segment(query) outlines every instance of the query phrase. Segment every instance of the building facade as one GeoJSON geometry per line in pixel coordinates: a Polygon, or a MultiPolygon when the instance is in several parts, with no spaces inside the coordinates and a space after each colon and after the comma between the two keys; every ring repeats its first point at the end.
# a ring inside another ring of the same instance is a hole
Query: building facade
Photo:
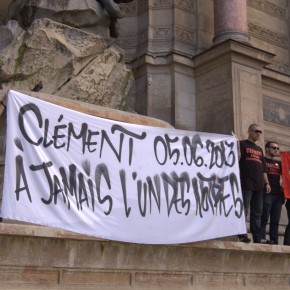
{"type": "Polygon", "coordinates": [[[289,128],[290,124],[290,23],[290,0],[149,0],[141,0],[121,5],[126,17],[120,20],[120,36],[116,43],[124,49],[126,64],[134,71],[135,83],[130,104],[138,113],[162,119],[170,123],[176,128],[229,134],[233,131],[242,138],[246,136],[249,123],[259,123],[265,131],[261,145],[266,140],[277,140],[283,150],[290,150],[289,128]]]}
{"type": "MultiPolygon", "coordinates": [[[[135,79],[130,106],[139,113],[164,120],[179,129],[228,134],[235,133],[240,139],[247,138],[247,127],[252,123],[260,124],[264,131],[259,145],[263,147],[266,141],[276,140],[282,151],[290,151],[290,0],[141,0],[121,5],[126,17],[120,21],[120,36],[116,43],[124,49],[126,64],[133,70],[135,79]]],[[[287,222],[286,213],[284,211],[281,219],[281,236],[287,222]]]]}
{"type": "MultiPolygon", "coordinates": [[[[260,145],[269,140],[276,140],[282,150],[290,151],[290,0],[135,0],[130,3],[120,5],[126,16],[119,20],[120,37],[114,41],[123,49],[126,64],[133,72],[135,80],[127,104],[139,114],[163,120],[180,129],[229,134],[233,132],[241,138],[246,138],[249,123],[259,123],[264,131],[260,145]]],[[[116,242],[87,237],[56,229],[18,223],[1,222],[0,227],[0,275],[1,289],[122,289],[187,289],[289,289],[290,257],[290,247],[278,245],[241,244],[231,240],[215,240],[183,245],[147,245],[116,242]]],[[[122,121],[129,121],[119,112],[112,111],[110,117],[122,121]]],[[[5,135],[3,107],[0,112],[2,123],[0,135],[5,135]]],[[[280,233],[282,237],[286,222],[285,212],[281,222],[280,233]]],[[[9,6],[2,0],[0,6],[1,13],[9,6]]],[[[131,118],[145,122],[146,118],[138,115],[131,118]]],[[[2,175],[4,165],[2,161],[0,171],[2,175]]]]}

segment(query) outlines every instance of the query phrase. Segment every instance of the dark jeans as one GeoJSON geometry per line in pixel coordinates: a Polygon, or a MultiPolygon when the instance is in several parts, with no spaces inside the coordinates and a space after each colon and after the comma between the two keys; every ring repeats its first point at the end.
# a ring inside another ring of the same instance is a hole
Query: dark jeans
{"type": "Polygon", "coordinates": [[[247,218],[249,209],[250,207],[250,230],[252,234],[254,243],[259,243],[262,237],[261,236],[261,219],[263,208],[263,191],[243,190],[242,191],[243,198],[245,213],[245,218],[247,218]]]}
{"type": "Polygon", "coordinates": [[[285,231],[284,238],[284,245],[290,245],[290,199],[287,199],[285,206],[286,206],[288,219],[288,224],[285,231]]]}
{"type": "Polygon", "coordinates": [[[263,211],[261,223],[261,238],[265,238],[266,234],[265,233],[266,227],[270,216],[270,227],[269,234],[270,240],[274,242],[274,244],[278,244],[278,232],[279,224],[281,213],[283,198],[284,197],[280,194],[268,194],[264,193],[263,207],[263,211]]]}

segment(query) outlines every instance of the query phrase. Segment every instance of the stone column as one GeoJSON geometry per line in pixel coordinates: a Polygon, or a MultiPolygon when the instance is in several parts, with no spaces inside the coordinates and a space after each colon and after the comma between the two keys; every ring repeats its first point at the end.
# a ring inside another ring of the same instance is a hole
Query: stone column
{"type": "Polygon", "coordinates": [[[232,39],[241,42],[249,43],[248,31],[247,16],[247,0],[214,0],[214,23],[215,35],[213,39],[213,44],[217,44],[222,42],[228,39],[232,39]]]}

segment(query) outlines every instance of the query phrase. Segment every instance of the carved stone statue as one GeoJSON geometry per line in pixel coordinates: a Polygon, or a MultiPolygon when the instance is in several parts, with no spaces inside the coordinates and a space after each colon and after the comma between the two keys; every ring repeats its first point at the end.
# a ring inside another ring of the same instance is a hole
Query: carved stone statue
{"type": "Polygon", "coordinates": [[[124,16],[118,4],[131,2],[134,0],[57,0],[51,1],[53,0],[11,0],[7,17],[7,20],[15,19],[19,23],[22,28],[27,29],[35,19],[46,18],[74,27],[86,30],[98,34],[102,29],[109,28],[110,36],[114,38],[118,38],[118,20],[124,16]]]}
{"type": "Polygon", "coordinates": [[[102,4],[111,18],[110,31],[110,33],[111,37],[116,38],[119,36],[117,23],[117,19],[123,17],[121,10],[118,5],[120,3],[128,3],[134,1],[132,0],[99,0],[102,4]]]}
{"type": "Polygon", "coordinates": [[[132,72],[126,67],[122,49],[110,41],[106,41],[111,37],[118,37],[117,22],[119,18],[124,17],[118,4],[131,2],[132,0],[10,0],[0,0],[0,6],[5,3],[8,8],[1,15],[4,24],[0,26],[0,87],[4,90],[10,89],[39,92],[77,100],[85,102],[118,109],[128,108],[128,100],[127,95],[134,80],[132,72]]]}

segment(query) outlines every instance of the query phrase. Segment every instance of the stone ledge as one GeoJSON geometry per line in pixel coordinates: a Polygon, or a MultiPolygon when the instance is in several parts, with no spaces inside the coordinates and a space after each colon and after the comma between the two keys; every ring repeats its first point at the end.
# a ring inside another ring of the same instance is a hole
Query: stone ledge
{"type": "MultiPolygon", "coordinates": [[[[37,225],[21,222],[4,221],[0,225],[0,236],[13,236],[27,238],[44,238],[61,239],[82,241],[91,242],[89,241],[104,242],[119,243],[127,245],[140,245],[138,244],[112,241],[94,237],[79,234],[60,229],[48,227],[37,225]]],[[[281,245],[263,245],[251,243],[248,244],[229,240],[216,239],[214,240],[209,240],[191,243],[163,245],[148,245],[144,244],[144,246],[152,246],[154,247],[159,246],[172,247],[204,249],[225,250],[237,251],[262,252],[281,253],[290,254],[290,247],[281,245]]],[[[231,237],[227,238],[231,240],[231,237]]]]}
{"type": "MultiPolygon", "coordinates": [[[[128,123],[140,125],[158,127],[169,128],[173,128],[170,124],[162,120],[155,118],[137,114],[128,112],[106,107],[101,106],[87,103],[75,100],[65,98],[54,95],[33,92],[31,91],[19,91],[19,92],[47,102],[80,112],[91,115],[97,117],[128,123]]],[[[0,90],[0,101],[6,103],[6,99],[7,91],[0,90]]],[[[0,116],[4,110],[1,105],[0,110],[0,116]]]]}
{"type": "MultiPolygon", "coordinates": [[[[68,270],[62,271],[58,270],[32,271],[20,269],[7,271],[10,275],[3,281],[0,274],[1,286],[1,290],[12,289],[71,289],[96,289],[109,290],[116,289],[121,290],[136,289],[140,290],[157,289],[170,289],[183,290],[187,289],[194,290],[208,290],[213,289],[226,290],[231,289],[240,290],[253,289],[257,290],[264,289],[266,284],[267,289],[280,289],[278,290],[288,289],[288,277],[284,275],[277,275],[272,277],[268,277],[264,275],[240,274],[233,274],[204,273],[198,272],[189,274],[171,273],[160,273],[156,274],[148,272],[121,272],[117,273],[107,272],[98,272],[77,270],[77,271],[68,270]],[[272,285],[276,282],[276,286],[269,286],[269,280],[272,285]],[[36,278],[34,281],[31,277],[36,278]]],[[[0,271],[5,270],[0,268],[0,271]]]]}
{"type": "Polygon", "coordinates": [[[23,224],[15,225],[2,223],[0,237],[0,277],[1,289],[98,289],[132,290],[149,289],[203,290],[216,289],[220,290],[231,289],[255,290],[274,289],[289,289],[290,260],[290,247],[248,244],[234,242],[214,240],[182,245],[148,245],[124,243],[74,236],[66,236],[66,233],[58,233],[59,237],[53,237],[52,233],[58,230],[43,228],[36,226],[32,227],[23,224]],[[19,229],[25,227],[32,232],[26,232],[23,236],[19,229]],[[46,237],[37,235],[44,234],[46,229],[46,237]],[[8,232],[4,233],[5,227],[8,232]]]}

